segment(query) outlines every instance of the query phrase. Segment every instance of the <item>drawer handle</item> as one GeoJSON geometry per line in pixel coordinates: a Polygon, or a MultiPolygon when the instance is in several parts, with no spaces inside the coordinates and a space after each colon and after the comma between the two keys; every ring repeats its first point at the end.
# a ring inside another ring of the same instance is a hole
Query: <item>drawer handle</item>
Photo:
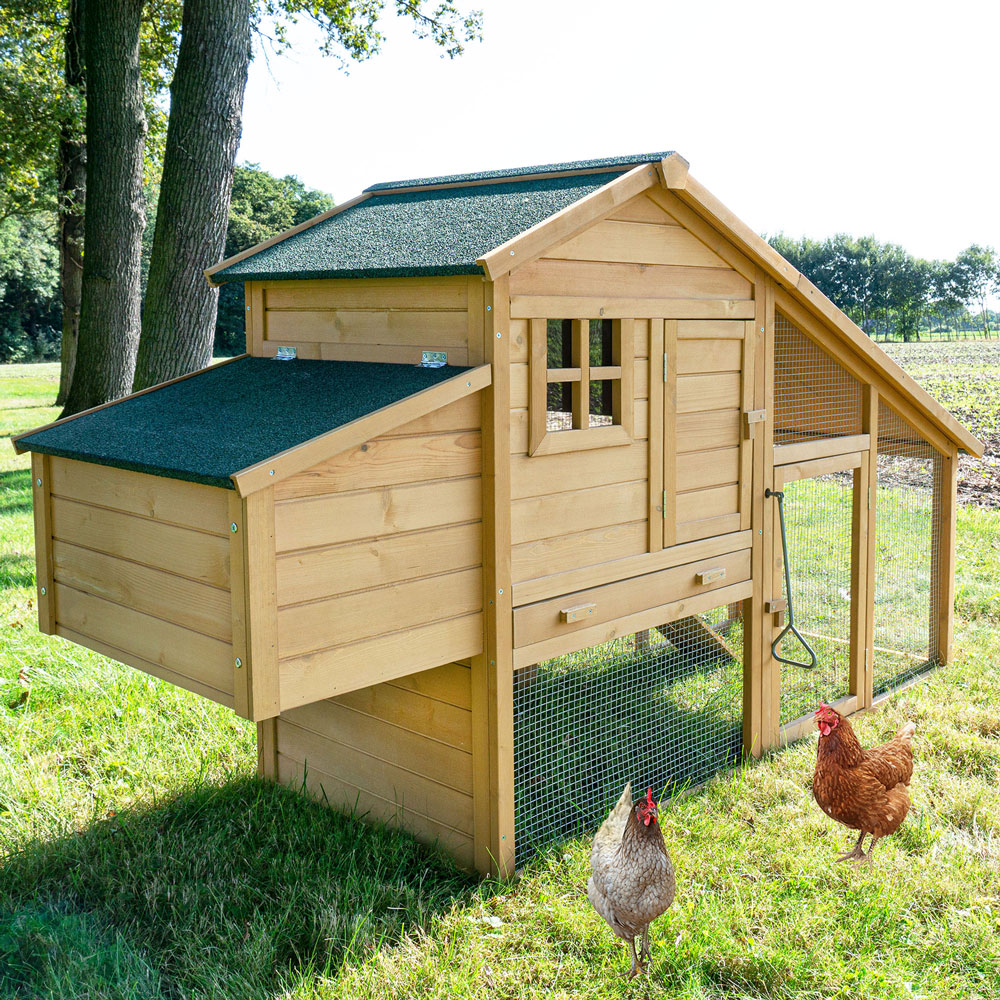
{"type": "Polygon", "coordinates": [[[596,604],[590,603],[575,606],[560,610],[560,618],[563,623],[570,623],[583,620],[595,610],[596,604]]]}
{"type": "Polygon", "coordinates": [[[699,572],[695,574],[696,582],[700,585],[705,585],[725,579],[726,575],[726,569],[722,567],[699,572]]]}

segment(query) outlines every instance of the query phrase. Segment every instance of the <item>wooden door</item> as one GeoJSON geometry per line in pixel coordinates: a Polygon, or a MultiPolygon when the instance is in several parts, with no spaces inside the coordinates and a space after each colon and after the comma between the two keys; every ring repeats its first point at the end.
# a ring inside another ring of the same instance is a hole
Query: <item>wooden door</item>
{"type": "Polygon", "coordinates": [[[752,323],[739,320],[667,320],[664,326],[663,391],[664,450],[663,543],[665,547],[749,528],[753,419],[751,414],[753,384],[752,323]]]}

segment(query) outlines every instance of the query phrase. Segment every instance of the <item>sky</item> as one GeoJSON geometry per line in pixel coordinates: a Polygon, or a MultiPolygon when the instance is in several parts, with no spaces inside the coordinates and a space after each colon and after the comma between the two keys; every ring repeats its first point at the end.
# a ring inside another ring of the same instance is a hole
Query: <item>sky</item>
{"type": "Polygon", "coordinates": [[[873,0],[820,4],[795,0],[663,2],[563,0],[465,0],[484,13],[484,40],[451,61],[430,42],[414,39],[410,22],[393,16],[389,0],[382,53],[344,71],[319,53],[319,35],[304,22],[291,31],[292,51],[255,57],[246,93],[240,162],[254,162],[275,175],[291,174],[343,202],[376,181],[674,149],[691,163],[691,174],[757,232],[821,238],[841,231],[900,244],[918,257],[951,258],[972,242],[1000,247],[1000,137],[995,59],[1000,43],[1000,3],[951,0],[948,4],[873,0]]]}

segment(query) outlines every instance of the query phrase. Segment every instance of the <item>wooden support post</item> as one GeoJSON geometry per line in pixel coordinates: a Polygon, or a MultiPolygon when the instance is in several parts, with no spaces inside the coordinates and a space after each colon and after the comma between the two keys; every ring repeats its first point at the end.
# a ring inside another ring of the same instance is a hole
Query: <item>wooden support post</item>
{"type": "Polygon", "coordinates": [[[264,308],[264,291],[262,282],[247,282],[245,296],[250,309],[245,314],[247,318],[246,329],[246,352],[252,356],[259,357],[264,356],[263,346],[265,321],[264,308]]]}
{"type": "Polygon", "coordinates": [[[866,458],[868,470],[867,535],[866,569],[864,584],[867,596],[864,644],[867,668],[864,674],[863,690],[859,694],[859,707],[865,709],[870,708],[874,700],[874,611],[877,529],[877,470],[880,396],[876,388],[870,385],[863,388],[862,430],[869,435],[870,443],[866,458]]]}
{"type": "MultiPolygon", "coordinates": [[[[871,528],[869,520],[872,480],[868,452],[864,452],[860,466],[853,469],[851,548],[851,591],[849,692],[858,698],[859,707],[867,707],[866,695],[872,670],[871,652],[868,642],[868,622],[871,617],[873,597],[869,576],[869,537],[871,528]]],[[[877,414],[877,391],[865,384],[862,388],[862,422],[866,429],[871,419],[870,413],[874,397],[877,414]]]]}
{"type": "MultiPolygon", "coordinates": [[[[743,614],[744,624],[743,741],[745,752],[759,757],[764,747],[763,710],[765,664],[770,662],[770,637],[773,632],[773,616],[765,612],[765,602],[772,598],[765,582],[769,565],[769,555],[770,533],[765,539],[765,526],[770,527],[770,501],[764,498],[764,489],[773,482],[771,467],[766,465],[765,441],[773,439],[772,414],[769,407],[765,420],[759,424],[753,442],[751,500],[750,508],[752,537],[751,560],[751,575],[755,583],[752,596],[744,602],[743,614]]],[[[745,334],[753,337],[754,345],[750,354],[754,360],[753,383],[754,408],[765,409],[769,383],[765,366],[768,360],[767,303],[767,279],[760,268],[755,272],[755,316],[753,328],[745,334]]]]}
{"type": "Polygon", "coordinates": [[[258,776],[262,779],[276,781],[278,780],[278,773],[277,718],[270,718],[257,723],[258,776]]]}
{"type": "MultiPolygon", "coordinates": [[[[514,871],[513,628],[511,571],[510,454],[509,286],[506,274],[485,288],[487,355],[492,367],[492,383],[483,393],[483,555],[485,654],[473,659],[473,731],[485,725],[488,747],[488,781],[489,819],[485,838],[480,825],[486,818],[480,801],[473,802],[477,821],[474,851],[477,870],[505,876],[514,871]]],[[[484,778],[474,761],[480,787],[484,778]]],[[[590,360],[585,354],[580,360],[585,364],[590,360]]]]}
{"type": "Polygon", "coordinates": [[[56,625],[52,541],[51,498],[51,460],[49,456],[35,452],[31,454],[31,465],[36,563],[36,594],[39,630],[44,634],[54,634],[56,625]]]}
{"type": "Polygon", "coordinates": [[[274,524],[274,488],[268,487],[241,499],[235,492],[230,499],[230,524],[236,528],[230,533],[230,569],[233,624],[234,710],[244,718],[259,721],[277,716],[279,712],[279,681],[277,651],[277,620],[274,524]]]}
{"type": "Polygon", "coordinates": [[[937,559],[932,561],[931,598],[931,632],[937,636],[936,648],[929,651],[942,663],[950,662],[952,656],[955,589],[957,478],[959,456],[954,448],[950,453],[936,455],[935,467],[932,523],[937,524],[937,536],[933,541],[937,549],[937,559]]]}

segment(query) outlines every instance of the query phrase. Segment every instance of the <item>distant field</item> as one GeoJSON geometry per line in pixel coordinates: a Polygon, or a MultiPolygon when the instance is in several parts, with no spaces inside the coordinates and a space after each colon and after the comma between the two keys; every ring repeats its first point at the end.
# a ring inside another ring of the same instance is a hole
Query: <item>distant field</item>
{"type": "Polygon", "coordinates": [[[1000,507],[1000,340],[898,344],[894,343],[879,345],[927,390],[984,442],[987,451],[982,460],[966,456],[961,458],[959,472],[959,494],[961,500],[995,508],[1000,507]]]}

